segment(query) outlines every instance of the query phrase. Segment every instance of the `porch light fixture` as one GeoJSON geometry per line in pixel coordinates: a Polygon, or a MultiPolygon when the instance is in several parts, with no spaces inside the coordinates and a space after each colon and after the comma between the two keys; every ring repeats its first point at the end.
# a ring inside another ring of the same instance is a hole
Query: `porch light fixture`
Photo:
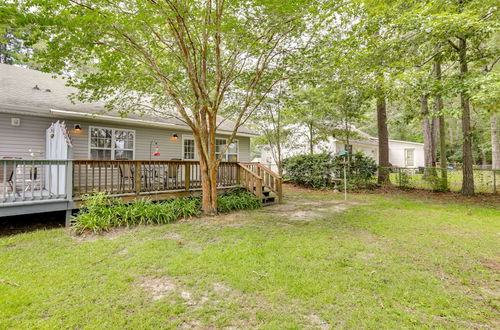
{"type": "Polygon", "coordinates": [[[169,140],[172,141],[177,141],[179,139],[177,134],[175,132],[169,140]]]}
{"type": "Polygon", "coordinates": [[[75,124],[74,127],[74,131],[75,133],[79,133],[82,132],[82,129],[80,124],[75,124]]]}

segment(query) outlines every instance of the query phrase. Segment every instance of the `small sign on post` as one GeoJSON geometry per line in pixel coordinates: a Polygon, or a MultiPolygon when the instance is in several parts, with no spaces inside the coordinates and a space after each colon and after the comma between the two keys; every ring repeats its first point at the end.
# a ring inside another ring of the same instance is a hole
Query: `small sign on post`
{"type": "Polygon", "coordinates": [[[340,151],[338,154],[339,157],[343,157],[345,159],[340,163],[344,166],[343,170],[344,182],[344,199],[347,200],[347,177],[346,173],[347,159],[349,152],[347,151],[340,151]]]}

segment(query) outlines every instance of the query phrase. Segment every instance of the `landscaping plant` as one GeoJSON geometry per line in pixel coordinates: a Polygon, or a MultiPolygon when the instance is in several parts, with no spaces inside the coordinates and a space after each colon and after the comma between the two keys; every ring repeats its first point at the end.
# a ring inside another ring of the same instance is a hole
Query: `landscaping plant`
{"type": "MultiPolygon", "coordinates": [[[[110,197],[104,192],[93,192],[95,193],[83,196],[84,207],[73,217],[72,229],[78,233],[89,231],[96,232],[108,231],[113,227],[117,227],[124,226],[128,227],[143,224],[166,224],[181,219],[190,218],[201,214],[201,198],[197,197],[175,198],[157,202],[144,199],[137,200],[128,204],[123,202],[119,199],[110,197]]],[[[219,199],[218,211],[222,213],[226,213],[234,210],[255,209],[261,206],[259,199],[252,194],[242,189],[237,189],[220,196],[219,199]]]]}

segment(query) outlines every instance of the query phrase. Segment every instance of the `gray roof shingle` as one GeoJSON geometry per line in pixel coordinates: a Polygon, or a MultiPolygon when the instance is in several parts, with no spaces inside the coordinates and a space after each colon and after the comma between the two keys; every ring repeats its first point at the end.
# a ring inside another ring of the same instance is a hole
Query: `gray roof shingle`
{"type": "MultiPolygon", "coordinates": [[[[78,112],[84,114],[100,114],[104,113],[109,116],[120,118],[119,112],[106,110],[104,102],[95,102],[89,103],[75,102],[70,102],[69,95],[77,92],[77,88],[66,86],[66,80],[60,77],[56,77],[52,74],[16,66],[4,64],[0,64],[0,104],[29,107],[44,109],[53,109],[78,112]]],[[[183,126],[188,126],[184,123],[176,118],[164,118],[152,115],[142,115],[131,113],[127,118],[138,119],[155,124],[162,123],[183,126]]],[[[234,122],[230,120],[219,117],[219,130],[228,131],[232,131],[234,127],[234,122]]],[[[242,126],[238,130],[239,133],[256,135],[258,134],[246,127],[242,126]]]]}

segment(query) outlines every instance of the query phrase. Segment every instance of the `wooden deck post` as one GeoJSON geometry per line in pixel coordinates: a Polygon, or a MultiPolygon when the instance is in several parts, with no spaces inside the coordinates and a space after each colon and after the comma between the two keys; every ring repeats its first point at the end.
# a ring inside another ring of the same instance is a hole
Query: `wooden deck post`
{"type": "Polygon", "coordinates": [[[256,178],[255,181],[255,192],[257,197],[262,201],[263,197],[263,192],[262,179],[258,178],[256,178]]]}
{"type": "Polygon", "coordinates": [[[280,177],[276,179],[278,195],[278,202],[281,203],[282,203],[283,199],[282,182],[282,178],[280,177]]]}
{"type": "Polygon", "coordinates": [[[68,200],[67,205],[68,208],[65,213],[65,225],[66,227],[70,227],[71,223],[72,209],[73,205],[73,190],[74,184],[73,180],[74,176],[74,171],[73,162],[72,160],[68,160],[66,164],[65,183],[65,194],[66,194],[65,198],[68,200]]]}
{"type": "Polygon", "coordinates": [[[136,161],[135,164],[134,175],[135,173],[134,178],[135,194],[138,195],[140,194],[141,190],[141,180],[142,174],[141,176],[142,162],[140,161],[136,161]]]}
{"type": "Polygon", "coordinates": [[[185,168],[185,189],[187,192],[190,188],[190,176],[191,178],[190,169],[190,163],[186,163],[184,164],[185,168]]]}

